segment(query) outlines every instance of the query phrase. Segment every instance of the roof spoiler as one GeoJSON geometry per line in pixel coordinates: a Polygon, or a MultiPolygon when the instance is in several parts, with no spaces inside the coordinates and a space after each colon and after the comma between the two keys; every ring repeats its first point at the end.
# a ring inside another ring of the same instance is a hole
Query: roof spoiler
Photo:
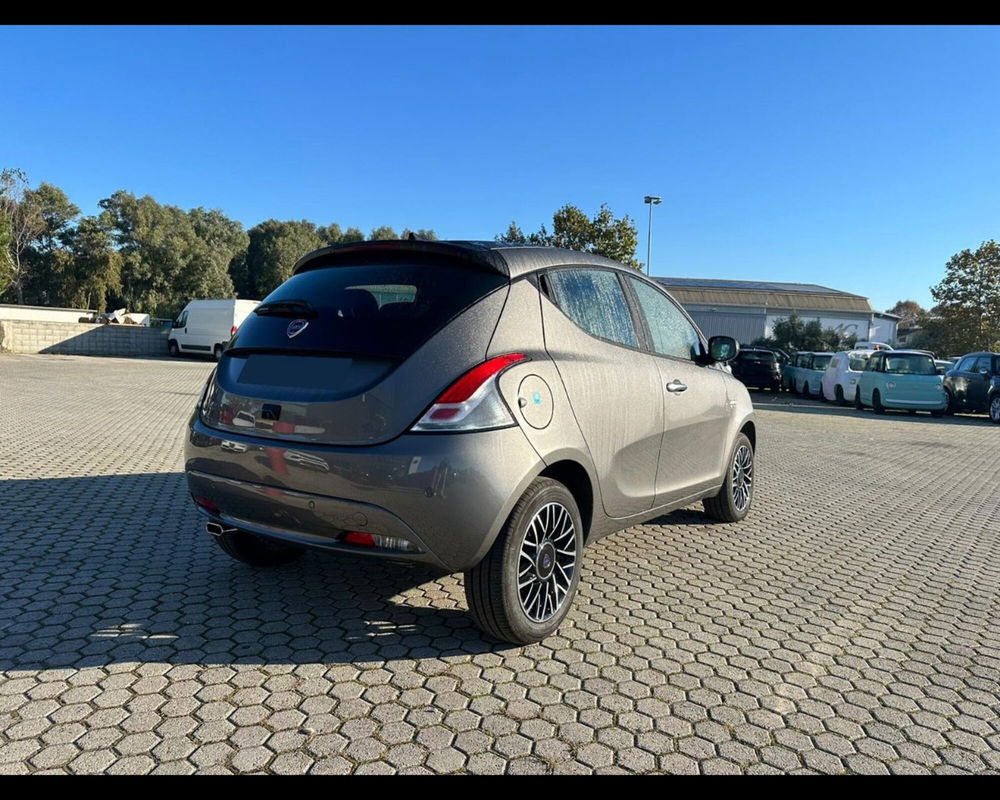
{"type": "Polygon", "coordinates": [[[463,264],[510,277],[508,264],[501,254],[486,243],[465,242],[461,243],[410,239],[357,242],[331,245],[311,252],[298,259],[292,270],[293,275],[320,267],[341,266],[353,266],[385,260],[401,261],[411,257],[442,259],[463,264]]]}

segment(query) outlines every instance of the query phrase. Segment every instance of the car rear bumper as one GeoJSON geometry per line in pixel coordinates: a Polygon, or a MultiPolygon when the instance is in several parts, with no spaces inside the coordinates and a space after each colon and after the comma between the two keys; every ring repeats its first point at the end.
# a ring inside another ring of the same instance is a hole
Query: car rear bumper
{"type": "Polygon", "coordinates": [[[282,442],[220,432],[194,420],[185,447],[185,468],[192,496],[198,498],[201,510],[214,520],[228,526],[314,548],[389,559],[424,563],[450,572],[464,570],[476,564],[488,550],[521,492],[542,468],[541,461],[518,427],[463,434],[409,434],[374,447],[339,447],[282,442]],[[362,547],[341,541],[346,531],[357,531],[404,540],[413,550],[362,547]]]}
{"type": "Polygon", "coordinates": [[[928,399],[909,399],[891,396],[887,392],[882,401],[883,406],[891,408],[914,410],[925,410],[929,411],[938,410],[944,410],[947,406],[947,396],[942,392],[940,397],[928,399]]]}

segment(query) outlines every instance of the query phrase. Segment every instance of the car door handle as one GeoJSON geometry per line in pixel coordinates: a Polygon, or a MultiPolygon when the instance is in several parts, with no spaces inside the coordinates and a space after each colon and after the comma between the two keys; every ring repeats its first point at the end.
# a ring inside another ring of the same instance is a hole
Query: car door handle
{"type": "Polygon", "coordinates": [[[686,391],[689,387],[687,385],[676,379],[666,384],[666,390],[670,392],[677,393],[686,391]]]}

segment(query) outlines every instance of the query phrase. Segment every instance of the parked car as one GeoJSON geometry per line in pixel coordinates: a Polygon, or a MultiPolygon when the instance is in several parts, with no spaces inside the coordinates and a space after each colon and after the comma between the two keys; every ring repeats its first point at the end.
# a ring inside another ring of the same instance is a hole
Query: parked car
{"type": "Polygon", "coordinates": [[[782,378],[782,388],[787,391],[795,391],[796,381],[800,368],[800,364],[805,364],[813,353],[806,351],[793,351],[789,356],[788,360],[781,366],[782,378]]]}
{"type": "Polygon", "coordinates": [[[874,351],[858,350],[837,352],[831,359],[823,376],[821,383],[822,396],[826,400],[842,405],[854,402],[857,389],[857,383],[870,355],[874,351]]]}
{"type": "Polygon", "coordinates": [[[943,382],[948,401],[948,410],[952,413],[960,411],[987,412],[994,423],[1000,424],[1000,353],[979,352],[963,356],[945,375],[943,382]]]}
{"type": "Polygon", "coordinates": [[[937,373],[933,359],[924,352],[902,350],[876,351],[870,356],[858,384],[855,405],[859,410],[869,406],[879,413],[883,413],[888,408],[909,410],[914,413],[918,410],[928,411],[934,416],[941,416],[947,406],[947,395],[944,390],[943,377],[937,373]]]}
{"type": "Polygon", "coordinates": [[[379,241],[338,245],[313,252],[297,261],[291,277],[261,302],[232,339],[198,401],[186,443],[185,468],[192,499],[207,518],[207,530],[230,556],[256,566],[281,564],[309,547],[391,561],[419,562],[446,572],[464,571],[467,600],[474,620],[490,636],[513,642],[535,642],[552,633],[567,613],[577,588],[583,547],[606,535],[701,500],[709,517],[734,523],[747,515],[754,495],[756,428],[747,388],[718,366],[738,355],[736,340],[722,335],[706,340],[684,310],[657,284],[617,262],[575,251],[484,242],[379,241]],[[278,457],[286,449],[309,453],[310,459],[278,457]],[[246,453],[223,448],[223,441],[246,443],[246,453]]]}
{"type": "MultiPolygon", "coordinates": [[[[761,345],[757,346],[755,344],[754,349],[769,351],[775,353],[779,366],[783,366],[790,358],[789,353],[780,348],[761,345]]],[[[741,346],[741,350],[746,349],[741,346]]]]}
{"type": "Polygon", "coordinates": [[[211,300],[200,299],[189,302],[174,322],[168,335],[168,351],[170,356],[177,356],[183,352],[211,356],[218,362],[229,339],[233,336],[240,325],[259,303],[254,300],[226,299],[211,300]]]}
{"type": "Polygon", "coordinates": [[[793,377],[792,390],[808,397],[814,395],[821,396],[821,387],[824,374],[833,356],[831,353],[814,352],[800,355],[796,365],[796,370],[793,377]]]}
{"type": "Polygon", "coordinates": [[[954,363],[949,360],[939,359],[934,359],[935,368],[939,374],[943,375],[954,367],[954,363]]]}
{"type": "Polygon", "coordinates": [[[732,374],[746,386],[761,389],[770,389],[775,392],[781,391],[781,372],[777,356],[773,351],[757,348],[741,348],[736,358],[731,362],[732,374]]]}

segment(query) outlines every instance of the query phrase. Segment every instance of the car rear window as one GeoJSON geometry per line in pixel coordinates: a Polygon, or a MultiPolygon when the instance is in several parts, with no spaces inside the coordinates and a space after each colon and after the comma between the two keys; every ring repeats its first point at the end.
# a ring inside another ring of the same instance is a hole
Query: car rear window
{"type": "Polygon", "coordinates": [[[762,362],[775,363],[777,359],[774,353],[765,351],[741,351],[738,356],[738,360],[745,362],[762,362]]]}
{"type": "Polygon", "coordinates": [[[819,370],[825,370],[828,366],[832,357],[831,355],[818,355],[813,357],[812,365],[812,369],[819,370]]]}
{"type": "Polygon", "coordinates": [[[933,359],[929,356],[916,354],[896,355],[890,353],[885,356],[885,372],[899,374],[933,375],[937,374],[933,359]]]}
{"type": "Polygon", "coordinates": [[[853,354],[849,356],[849,369],[852,371],[864,371],[866,365],[868,360],[869,356],[864,354],[853,354]]]}
{"type": "Polygon", "coordinates": [[[241,325],[231,344],[235,350],[286,350],[308,353],[333,353],[405,359],[457,314],[507,282],[504,276],[471,267],[446,263],[394,264],[383,265],[337,266],[319,268],[292,276],[265,298],[241,325]]]}

